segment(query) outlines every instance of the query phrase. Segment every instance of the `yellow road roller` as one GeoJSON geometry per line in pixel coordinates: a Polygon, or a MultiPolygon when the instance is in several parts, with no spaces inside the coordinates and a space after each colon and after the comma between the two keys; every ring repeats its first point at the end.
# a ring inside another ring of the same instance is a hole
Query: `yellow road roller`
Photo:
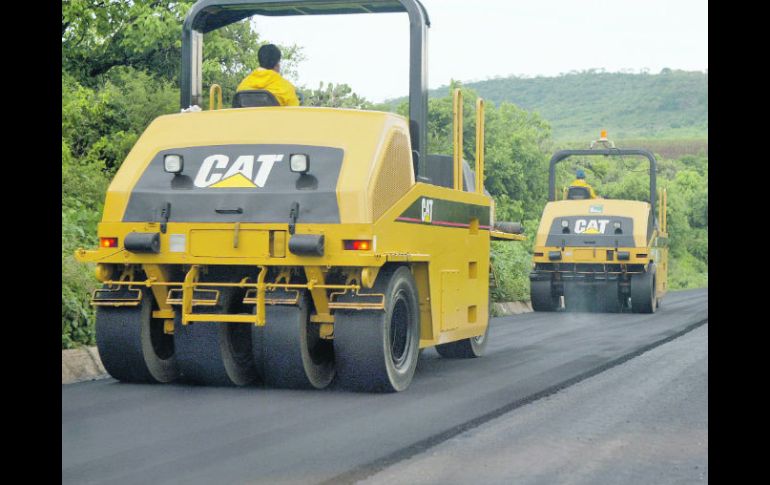
{"type": "Polygon", "coordinates": [[[434,345],[443,358],[473,358],[483,354],[488,332],[490,239],[523,240],[511,223],[494,224],[493,200],[483,191],[483,100],[477,100],[477,150],[475,172],[462,160],[462,96],[455,91],[454,155],[427,155],[427,12],[418,0],[202,0],[193,5],[183,25],[181,112],[156,118],[137,141],[108,188],[103,216],[98,228],[99,248],[75,252],[79,261],[96,263],[96,276],[104,285],[93,293],[97,346],[106,371],[119,380],[133,382],[169,382],[177,379],[207,385],[241,386],[260,381],[274,387],[323,389],[336,379],[341,387],[356,391],[389,392],[406,390],[412,380],[420,349],[434,345]],[[275,105],[268,91],[237,92],[230,108],[221,108],[221,90],[212,85],[210,110],[188,109],[201,105],[202,34],[255,15],[280,16],[406,12],[410,22],[410,71],[409,118],[386,112],[275,105]]]}
{"type": "Polygon", "coordinates": [[[565,150],[557,152],[550,160],[549,183],[549,200],[544,209],[534,243],[533,268],[530,274],[531,303],[534,311],[555,311],[563,308],[568,311],[589,312],[620,312],[628,309],[635,313],[654,313],[667,290],[668,250],[668,237],[666,224],[666,191],[656,194],[656,158],[648,150],[616,148],[606,137],[606,131],[603,135],[586,150],[565,150]],[[590,187],[577,183],[565,189],[562,200],[556,200],[556,165],[572,156],[601,156],[608,157],[641,156],[649,161],[650,191],[648,200],[640,201],[607,199],[595,195],[590,187]]]}

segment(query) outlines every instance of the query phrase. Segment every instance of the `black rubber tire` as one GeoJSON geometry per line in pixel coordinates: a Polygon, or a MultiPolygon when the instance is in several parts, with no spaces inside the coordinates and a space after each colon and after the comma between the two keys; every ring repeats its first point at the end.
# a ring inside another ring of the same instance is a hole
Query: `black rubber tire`
{"type": "Polygon", "coordinates": [[[549,280],[530,280],[530,300],[534,311],[551,312],[558,310],[560,306],[560,295],[555,295],[552,290],[551,281],[549,280]]]}
{"type": "Polygon", "coordinates": [[[571,282],[564,284],[564,298],[565,310],[569,312],[595,312],[595,293],[588,285],[581,285],[571,282]]]}
{"type": "Polygon", "coordinates": [[[153,300],[152,292],[143,288],[141,303],[136,307],[97,307],[95,327],[97,348],[102,362],[108,373],[116,379],[126,382],[163,383],[174,381],[179,375],[175,352],[173,336],[163,333],[163,320],[152,318],[153,300]]]}
{"type": "Polygon", "coordinates": [[[596,311],[606,313],[620,313],[622,310],[622,301],[620,297],[617,282],[607,282],[606,284],[596,289],[596,298],[595,307],[596,311]]]}
{"type": "Polygon", "coordinates": [[[268,385],[281,388],[308,389],[322,389],[328,386],[335,376],[334,347],[331,340],[320,339],[320,324],[309,322],[310,308],[310,298],[305,291],[300,297],[298,306],[272,305],[266,306],[266,322],[258,341],[254,341],[255,359],[262,357],[264,361],[262,370],[265,381],[268,385]],[[262,348],[257,347],[261,340],[262,348]]]}
{"type": "Polygon", "coordinates": [[[651,264],[647,272],[639,274],[635,274],[631,276],[631,308],[633,313],[654,313],[656,309],[655,280],[656,269],[654,264],[651,264]]]}
{"type": "Polygon", "coordinates": [[[444,358],[474,358],[481,357],[484,353],[487,344],[490,325],[487,325],[485,333],[479,336],[448,343],[436,345],[435,348],[439,355],[444,358]]]}
{"type": "Polygon", "coordinates": [[[369,392],[398,392],[407,389],[413,378],[419,355],[420,318],[416,284],[409,268],[405,266],[392,266],[381,269],[371,293],[385,294],[385,311],[373,311],[339,310],[335,312],[334,348],[338,381],[341,387],[351,390],[369,392]]]}
{"type": "MultiPolygon", "coordinates": [[[[255,381],[258,376],[252,353],[251,323],[197,322],[182,326],[180,310],[175,319],[175,343],[177,350],[177,356],[181,377],[188,382],[216,386],[245,386],[255,381]]],[[[218,306],[208,307],[194,307],[194,313],[228,313],[238,302],[235,297],[236,291],[226,288],[220,290],[220,300],[218,306]]]]}

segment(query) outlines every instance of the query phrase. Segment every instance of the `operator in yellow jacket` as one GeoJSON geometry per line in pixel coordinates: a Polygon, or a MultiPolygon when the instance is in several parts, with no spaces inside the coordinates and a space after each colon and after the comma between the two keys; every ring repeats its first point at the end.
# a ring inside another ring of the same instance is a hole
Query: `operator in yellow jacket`
{"type": "Polygon", "coordinates": [[[585,174],[584,170],[579,168],[576,172],[576,178],[570,185],[570,187],[584,187],[588,189],[591,199],[596,199],[598,197],[591,185],[588,184],[585,180],[585,174]]]}
{"type": "Polygon", "coordinates": [[[244,79],[237,87],[237,91],[252,90],[266,90],[272,93],[276,98],[281,106],[299,106],[299,101],[294,86],[280,75],[280,68],[281,52],[274,44],[268,44],[261,47],[258,52],[258,59],[260,67],[255,70],[244,79]]]}

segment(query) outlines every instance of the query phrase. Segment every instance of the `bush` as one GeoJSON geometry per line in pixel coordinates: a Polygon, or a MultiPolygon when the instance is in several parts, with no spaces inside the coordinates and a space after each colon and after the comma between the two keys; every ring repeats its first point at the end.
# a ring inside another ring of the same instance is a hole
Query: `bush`
{"type": "Polygon", "coordinates": [[[95,344],[94,321],[94,310],[89,304],[90,292],[97,287],[98,283],[93,273],[93,265],[85,265],[77,262],[72,255],[62,253],[62,349],[72,348],[82,345],[91,345],[95,344]]]}
{"type": "Polygon", "coordinates": [[[668,286],[670,290],[693,288],[701,288],[708,287],[708,268],[707,264],[685,251],[682,255],[677,258],[669,257],[669,265],[668,286]]]}
{"type": "Polygon", "coordinates": [[[109,182],[97,163],[75,164],[68,147],[63,139],[62,144],[62,330],[62,348],[72,348],[81,345],[92,345],[94,341],[94,313],[89,304],[90,292],[99,285],[93,273],[94,265],[85,265],[77,262],[73,255],[74,250],[80,247],[93,247],[97,245],[97,225],[101,217],[104,193],[109,182]]]}
{"type": "Polygon", "coordinates": [[[525,243],[517,242],[497,242],[492,242],[492,268],[495,275],[497,286],[491,289],[492,302],[520,301],[529,300],[529,274],[531,267],[532,256],[525,243]]]}

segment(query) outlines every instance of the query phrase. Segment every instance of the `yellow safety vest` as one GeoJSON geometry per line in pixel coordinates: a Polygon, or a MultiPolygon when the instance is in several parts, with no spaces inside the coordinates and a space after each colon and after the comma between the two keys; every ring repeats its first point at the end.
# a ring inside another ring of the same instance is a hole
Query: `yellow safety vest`
{"type": "Polygon", "coordinates": [[[271,92],[276,98],[281,106],[299,106],[299,100],[296,94],[294,86],[275,71],[261,68],[257,68],[237,86],[237,91],[250,90],[266,90],[271,92]]]}

